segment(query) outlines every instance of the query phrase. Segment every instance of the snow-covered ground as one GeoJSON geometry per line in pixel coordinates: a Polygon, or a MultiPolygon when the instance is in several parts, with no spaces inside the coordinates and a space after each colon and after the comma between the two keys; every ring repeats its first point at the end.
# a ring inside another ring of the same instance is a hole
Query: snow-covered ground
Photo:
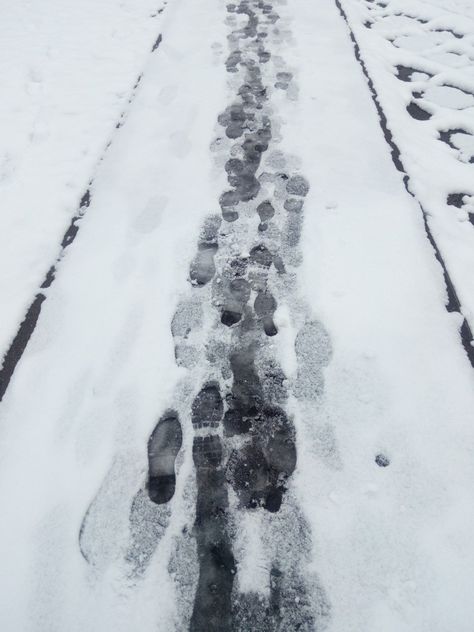
{"type": "Polygon", "coordinates": [[[1,216],[1,347],[4,354],[46,274],[60,252],[63,235],[88,187],[91,200],[74,240],[57,265],[55,281],[44,292],[41,314],[0,405],[0,626],[2,631],[193,631],[466,632],[472,631],[474,433],[472,368],[459,333],[464,317],[474,325],[473,196],[474,73],[474,14],[467,0],[285,1],[240,0],[233,5],[220,0],[172,0],[158,7],[147,0],[74,4],[48,0],[37,7],[22,1],[5,10],[0,26],[5,94],[0,108],[3,209],[1,216]],[[432,245],[436,245],[463,312],[448,311],[446,277],[432,245]],[[405,108],[412,100],[432,116],[425,121],[413,118],[405,108]],[[391,131],[406,173],[397,170],[386,131],[391,131]],[[360,61],[372,79],[384,125],[360,61]],[[158,33],[164,38],[151,54],[158,33]]]}
{"type": "Polygon", "coordinates": [[[145,64],[151,49],[160,31],[161,10],[167,4],[159,0],[111,0],[95,1],[49,0],[45,2],[16,2],[3,11],[0,27],[0,74],[2,82],[2,98],[0,102],[0,187],[2,206],[0,217],[0,247],[1,259],[0,292],[2,299],[0,338],[0,354],[5,353],[36,291],[59,252],[62,238],[97,167],[122,113],[127,110],[133,87],[145,64]]]}
{"type": "Polygon", "coordinates": [[[409,176],[409,187],[426,211],[429,225],[458,293],[463,312],[472,329],[474,321],[474,176],[474,20],[462,12],[462,3],[440,2],[436,3],[396,0],[375,2],[371,0],[350,0],[344,3],[370,74],[379,93],[380,102],[388,118],[391,131],[400,149],[403,163],[409,176]]]}

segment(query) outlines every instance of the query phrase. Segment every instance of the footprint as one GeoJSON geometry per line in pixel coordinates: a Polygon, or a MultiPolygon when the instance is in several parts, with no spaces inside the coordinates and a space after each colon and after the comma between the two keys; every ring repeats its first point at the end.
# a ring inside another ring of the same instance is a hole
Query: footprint
{"type": "Polygon", "coordinates": [[[163,507],[151,501],[145,490],[140,489],[133,500],[129,517],[129,542],[125,556],[125,560],[130,569],[130,574],[135,577],[143,575],[168,525],[169,519],[169,507],[163,507]]]}
{"type": "Polygon", "coordinates": [[[192,403],[192,423],[194,428],[198,429],[207,427],[216,428],[218,427],[223,415],[223,403],[218,383],[216,382],[210,382],[201,389],[192,403]]]}
{"type": "Polygon", "coordinates": [[[286,191],[291,195],[295,195],[303,197],[306,196],[309,190],[309,185],[307,181],[304,177],[300,175],[296,175],[289,178],[286,185],[286,191]]]}
{"type": "Polygon", "coordinates": [[[272,513],[279,511],[286,488],[286,482],[293,472],[296,466],[296,450],[292,425],[283,409],[266,405],[257,416],[250,442],[232,452],[227,465],[227,477],[237,494],[242,506],[251,509],[262,507],[272,513]]]}
{"type": "Polygon", "coordinates": [[[273,318],[274,313],[277,307],[277,302],[271,293],[267,290],[258,292],[254,304],[255,312],[262,322],[265,333],[268,336],[272,336],[277,335],[278,331],[274,323],[273,318]]]}
{"type": "Polygon", "coordinates": [[[326,596],[319,583],[309,581],[298,568],[292,568],[284,572],[276,564],[271,571],[270,594],[270,609],[275,627],[272,629],[287,630],[299,630],[303,632],[310,632],[317,629],[324,629],[321,624],[329,617],[330,609],[326,596]]]}
{"type": "Polygon", "coordinates": [[[193,447],[193,457],[196,469],[197,488],[196,517],[194,526],[199,560],[199,576],[190,628],[191,632],[225,632],[231,630],[231,595],[236,569],[227,523],[228,499],[224,473],[221,466],[223,452],[220,438],[216,435],[204,437],[195,437],[193,447]]]}
{"type": "Polygon", "coordinates": [[[258,363],[259,373],[262,376],[261,379],[265,401],[267,401],[282,404],[288,399],[287,380],[286,375],[273,357],[261,363],[258,363]]]}
{"type": "Polygon", "coordinates": [[[297,199],[299,198],[288,198],[284,203],[284,208],[289,212],[294,213],[298,213],[302,211],[303,207],[303,200],[297,199]]]}
{"type": "Polygon", "coordinates": [[[214,261],[214,257],[218,249],[217,243],[215,244],[201,243],[198,247],[198,251],[190,266],[190,274],[189,274],[192,285],[199,286],[204,286],[214,277],[216,270],[214,261]]]}
{"type": "Polygon", "coordinates": [[[332,351],[329,337],[322,324],[317,321],[307,321],[302,327],[296,336],[295,345],[295,350],[298,364],[297,375],[295,382],[294,391],[297,398],[313,400],[318,398],[322,393],[324,386],[324,378],[321,370],[328,365],[331,357],[332,351]]]}
{"type": "Polygon", "coordinates": [[[230,361],[233,378],[232,392],[229,401],[229,407],[234,410],[238,411],[243,417],[248,417],[253,418],[261,407],[263,403],[263,394],[262,387],[255,366],[255,344],[250,344],[240,348],[232,353],[230,357],[230,361]]]}
{"type": "MultiPolygon", "coordinates": [[[[261,446],[252,443],[232,452],[229,458],[227,466],[227,479],[237,494],[239,498],[241,506],[250,509],[254,509],[265,505],[266,497],[266,493],[270,484],[270,479],[271,473],[266,462],[261,446]]],[[[277,498],[272,505],[277,504],[280,499],[277,498]]]]}
{"type": "Polygon", "coordinates": [[[260,222],[265,222],[272,218],[275,214],[275,210],[273,206],[270,201],[266,200],[258,205],[256,210],[260,218],[260,222]]]}
{"type": "Polygon", "coordinates": [[[248,632],[252,631],[265,632],[274,632],[280,629],[277,622],[273,619],[273,612],[270,606],[269,599],[264,595],[254,592],[236,592],[233,601],[233,628],[234,632],[248,632]]]}
{"type": "Polygon", "coordinates": [[[84,559],[98,571],[103,572],[111,564],[122,556],[127,544],[128,522],[127,518],[130,508],[130,502],[142,476],[140,455],[131,453],[126,455],[119,455],[115,458],[96,495],[92,501],[83,519],[79,533],[79,548],[84,559]]]}
{"type": "Polygon", "coordinates": [[[176,482],[175,461],[182,444],[182,430],[177,413],[171,410],[166,412],[160,420],[152,433],[148,442],[148,461],[149,465],[148,482],[148,494],[151,501],[157,504],[163,504],[169,502],[174,495],[176,482]]]}
{"type": "Polygon", "coordinates": [[[264,244],[259,244],[251,249],[250,254],[250,263],[255,264],[263,268],[269,268],[273,261],[273,255],[264,244]]]}
{"type": "Polygon", "coordinates": [[[225,62],[226,66],[227,72],[234,73],[238,72],[238,66],[241,62],[242,55],[241,51],[237,49],[237,50],[232,51],[225,62]]]}
{"type": "Polygon", "coordinates": [[[174,338],[180,337],[186,339],[190,335],[192,331],[201,327],[203,319],[203,310],[201,301],[197,297],[193,296],[179,302],[171,323],[171,331],[174,338]]]}
{"type": "Polygon", "coordinates": [[[214,277],[216,270],[214,261],[214,257],[218,249],[218,233],[221,223],[221,218],[215,214],[207,217],[202,228],[198,244],[198,251],[190,266],[190,278],[192,285],[200,286],[204,286],[214,277]]]}
{"type": "Polygon", "coordinates": [[[262,527],[263,539],[262,544],[270,563],[270,585],[269,604],[273,620],[272,630],[300,630],[306,632],[327,629],[327,624],[331,614],[331,606],[318,578],[311,568],[312,534],[306,519],[291,496],[276,516],[267,516],[262,527]]]}
{"type": "Polygon", "coordinates": [[[239,409],[229,408],[225,413],[223,422],[224,428],[224,436],[229,437],[246,434],[251,430],[252,418],[243,414],[239,409]]]}
{"type": "Polygon", "coordinates": [[[241,320],[245,307],[250,297],[251,290],[249,282],[244,278],[235,274],[236,269],[238,272],[238,266],[231,265],[218,280],[212,289],[215,296],[214,300],[221,311],[221,322],[227,326],[231,326],[241,320]]]}

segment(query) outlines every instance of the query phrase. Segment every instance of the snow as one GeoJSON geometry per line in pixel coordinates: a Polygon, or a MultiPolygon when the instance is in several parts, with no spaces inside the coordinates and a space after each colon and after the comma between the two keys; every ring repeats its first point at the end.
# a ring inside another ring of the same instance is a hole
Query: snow
{"type": "MultiPolygon", "coordinates": [[[[73,245],[64,253],[33,334],[0,406],[0,497],[4,519],[0,522],[0,620],[2,632],[184,630],[183,617],[192,607],[199,569],[193,527],[197,494],[188,400],[210,376],[203,345],[225,348],[226,335],[213,332],[213,311],[207,288],[192,288],[187,279],[205,217],[220,212],[218,198],[227,187],[224,166],[228,158],[216,121],[229,104],[228,31],[245,19],[228,13],[221,0],[171,1],[160,15],[148,0],[73,4],[49,0],[40,7],[21,1],[6,10],[0,29],[9,34],[2,59],[18,59],[18,72],[0,66],[8,85],[0,110],[4,211],[0,227],[2,318],[0,347],[5,350],[59,248],[63,233],[91,179],[91,202],[73,245]],[[178,456],[176,492],[168,505],[151,505],[145,491],[148,439],[163,411],[175,407],[183,420],[183,447],[178,456]],[[185,339],[193,366],[177,366],[174,346],[185,339]],[[150,52],[159,32],[164,36],[156,52],[150,52]],[[123,110],[128,112],[119,130],[114,128],[123,110]]],[[[420,205],[405,189],[402,175],[394,167],[364,75],[356,59],[348,28],[334,2],[290,1],[275,5],[282,20],[271,49],[276,71],[293,73],[288,86],[270,91],[274,139],[261,169],[291,169],[290,191],[307,191],[300,245],[284,247],[294,277],[288,282],[272,280],[278,303],[272,348],[289,384],[288,410],[294,415],[298,460],[286,502],[279,513],[238,509],[232,516],[238,591],[269,598],[271,559],[279,552],[287,562],[309,543],[301,567],[309,564],[321,610],[320,628],[332,632],[471,632],[474,611],[470,590],[474,565],[472,483],[474,479],[473,372],[460,341],[461,314],[447,312],[444,276],[427,236],[420,205]],[[389,461],[385,468],[376,463],[379,454],[389,461]]],[[[474,232],[466,214],[473,211],[472,76],[431,52],[455,45],[466,55],[474,36],[474,15],[467,0],[394,0],[370,14],[363,0],[342,0],[410,178],[410,189],[427,210],[429,224],[461,299],[463,312],[474,325],[474,232]],[[433,116],[421,124],[405,112],[414,91],[433,116]],[[416,69],[408,83],[395,78],[397,64],[416,69]],[[461,210],[446,202],[450,193],[464,193],[461,210]],[[465,40],[429,30],[443,26],[465,35],[465,40]],[[440,132],[449,130],[451,147],[440,141],[440,132]]],[[[245,222],[222,223],[216,267],[229,255],[248,256],[259,221],[254,212],[245,222]]],[[[268,227],[268,242],[290,232],[290,223],[268,227]]]]}
{"type": "Polygon", "coordinates": [[[360,71],[346,72],[341,86],[340,71],[351,52],[346,32],[335,11],[320,4],[315,14],[300,1],[295,28],[296,39],[306,54],[300,57],[300,88],[302,111],[290,120],[323,121],[316,135],[289,122],[286,137],[303,152],[304,168],[312,184],[305,224],[303,290],[330,333],[334,354],[325,374],[326,392],[318,412],[318,424],[330,423],[336,435],[340,461],[344,464],[315,462],[312,453],[301,455],[300,480],[301,497],[315,527],[315,566],[330,597],[334,594],[332,630],[469,630],[473,614],[468,594],[473,558],[468,524],[472,525],[472,504],[469,499],[472,476],[472,381],[461,352],[450,353],[458,324],[442,308],[443,283],[426,239],[419,210],[405,193],[400,178],[393,168],[360,71]],[[378,469],[373,458],[380,450],[390,456],[391,466],[378,469]],[[314,39],[308,25],[316,19],[323,35],[314,39]],[[327,210],[327,200],[337,197],[337,209],[327,210]],[[350,108],[340,92],[352,94],[350,108]],[[459,523],[461,505],[467,512],[459,523]],[[465,378],[448,381],[448,374],[465,378]],[[316,155],[324,155],[324,161],[313,161],[316,155]]]}
{"type": "Polygon", "coordinates": [[[0,248],[4,273],[0,277],[0,292],[3,298],[0,349],[2,356],[8,347],[19,323],[23,318],[33,295],[59,251],[58,245],[76,210],[121,115],[126,108],[134,85],[159,32],[159,8],[153,0],[105,0],[99,3],[89,0],[79,3],[68,0],[49,0],[43,3],[17,2],[5,10],[0,27],[0,73],[2,77],[2,98],[0,104],[0,186],[2,201],[0,221],[0,248]]]}
{"type": "MultiPolygon", "coordinates": [[[[461,17],[458,13],[459,5],[455,3],[407,2],[403,0],[393,0],[386,8],[376,10],[375,20],[383,22],[397,13],[418,17],[423,23],[417,22],[418,34],[413,41],[426,42],[426,46],[411,50],[398,49],[378,34],[375,28],[367,29],[363,25],[373,6],[360,0],[349,0],[344,3],[352,27],[361,47],[361,53],[372,77],[395,140],[401,151],[403,163],[410,177],[410,188],[427,212],[429,225],[459,295],[463,313],[472,327],[474,323],[474,234],[468,222],[460,221],[447,202],[448,195],[457,192],[474,194],[472,167],[460,152],[458,160],[444,143],[438,141],[440,132],[459,129],[472,132],[472,96],[474,92],[472,77],[472,65],[456,68],[440,64],[436,59],[437,54],[453,51],[469,56],[472,52],[474,25],[469,10],[461,17]],[[423,86],[422,97],[417,103],[432,115],[429,121],[412,120],[405,109],[419,85],[400,81],[392,73],[394,68],[399,64],[433,75],[423,86]],[[438,101],[441,94],[443,107],[439,108],[426,95],[427,90],[438,101]]],[[[395,43],[405,36],[401,33],[395,43]]]]}
{"type": "Polygon", "coordinates": [[[456,133],[451,136],[451,142],[466,155],[468,159],[474,155],[474,136],[463,133],[456,133]]]}
{"type": "Polygon", "coordinates": [[[411,51],[418,52],[422,52],[450,40],[453,36],[448,33],[436,33],[432,32],[430,33],[425,33],[418,35],[404,35],[399,37],[394,40],[393,44],[398,47],[411,51]]]}
{"type": "MultiPolygon", "coordinates": [[[[175,367],[169,328],[179,292],[186,287],[188,257],[195,243],[200,221],[219,196],[208,176],[210,165],[208,146],[218,112],[223,108],[218,93],[222,90],[224,70],[209,47],[215,22],[204,17],[209,12],[220,19],[220,7],[210,1],[193,9],[169,7],[167,35],[157,54],[147,60],[146,74],[124,127],[119,129],[96,174],[90,207],[70,255],[64,259],[19,374],[15,378],[1,408],[2,432],[1,495],[8,520],[0,529],[4,577],[9,579],[1,594],[2,630],[75,630],[134,629],[134,617],[138,617],[143,629],[154,629],[156,608],[163,622],[173,607],[167,578],[160,585],[160,599],[143,613],[143,600],[149,600],[145,591],[126,613],[109,579],[100,584],[92,581],[78,547],[78,533],[85,512],[113,462],[121,463],[117,494],[120,499],[120,488],[136,491],[141,484],[145,466],[147,438],[155,422],[156,411],[168,397],[180,371],[175,367]],[[177,138],[187,138],[188,151],[175,152],[177,138]],[[183,174],[189,176],[194,186],[182,187],[183,174]],[[190,59],[209,71],[197,74],[190,59]],[[198,34],[193,27],[197,18],[202,27],[198,34]],[[213,93],[213,100],[207,103],[202,95],[213,93]]],[[[117,507],[102,526],[115,554],[120,540],[120,525],[114,518],[128,519],[117,507]]]]}
{"type": "Polygon", "coordinates": [[[455,109],[463,109],[474,105],[474,96],[471,94],[467,94],[456,88],[448,86],[435,86],[427,88],[422,97],[438,105],[443,107],[455,109]]]}

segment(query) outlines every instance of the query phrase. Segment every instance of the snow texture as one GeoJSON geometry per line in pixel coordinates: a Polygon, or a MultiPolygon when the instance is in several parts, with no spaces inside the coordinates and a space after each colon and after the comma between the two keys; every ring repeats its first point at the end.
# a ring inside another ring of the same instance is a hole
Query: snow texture
{"type": "Polygon", "coordinates": [[[474,322],[473,258],[474,12],[468,0],[380,0],[177,1],[158,7],[147,0],[32,4],[20,1],[3,11],[4,59],[17,59],[18,69],[1,62],[6,91],[1,105],[2,267],[2,351],[4,358],[0,427],[1,560],[0,625],[2,632],[186,631],[472,632],[473,507],[474,390],[467,335],[474,322]]]}

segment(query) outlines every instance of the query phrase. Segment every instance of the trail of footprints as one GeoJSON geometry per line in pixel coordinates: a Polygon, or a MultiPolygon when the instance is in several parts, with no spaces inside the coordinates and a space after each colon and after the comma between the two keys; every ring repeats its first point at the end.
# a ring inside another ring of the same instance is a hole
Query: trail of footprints
{"type": "MultiPolygon", "coordinates": [[[[474,87],[471,91],[460,85],[453,85],[446,81],[440,85],[437,79],[437,73],[429,72],[426,68],[434,63],[439,66],[441,72],[451,69],[471,69],[474,61],[474,34],[466,35],[449,28],[441,28],[437,21],[434,26],[426,18],[390,9],[390,3],[364,0],[371,16],[365,23],[366,27],[378,32],[389,40],[395,47],[410,52],[417,57],[417,67],[400,64],[396,66],[396,77],[402,81],[413,83],[412,101],[407,105],[407,110],[411,117],[419,121],[433,120],[437,128],[439,139],[451,148],[455,156],[460,162],[474,164],[474,127],[471,122],[474,111],[474,87]],[[458,113],[459,125],[447,128],[437,125],[437,114],[445,112],[458,113]]],[[[460,191],[448,195],[447,204],[466,211],[470,222],[474,225],[474,196],[460,191]]],[[[467,83],[474,86],[474,76],[466,75],[467,83]]]]}
{"type": "MultiPolygon", "coordinates": [[[[292,38],[285,19],[279,16],[272,4],[257,0],[244,0],[227,6],[229,54],[226,61],[231,101],[218,118],[217,136],[211,145],[217,170],[225,169],[228,186],[219,199],[220,212],[206,217],[189,271],[190,291],[179,304],[172,322],[176,362],[190,371],[176,389],[175,400],[163,414],[148,440],[148,477],[131,502],[126,546],[120,553],[128,577],[137,579],[145,573],[161,539],[172,530],[173,516],[179,509],[195,518],[192,525],[174,528],[174,550],[168,565],[175,580],[179,614],[176,629],[202,631],[323,630],[331,609],[316,576],[307,569],[311,554],[311,533],[291,489],[291,479],[297,465],[296,428],[287,402],[293,396],[308,410],[318,401],[324,389],[323,370],[331,358],[330,340],[321,324],[310,317],[308,309],[297,293],[296,272],[300,261],[299,242],[308,183],[298,169],[298,161],[279,150],[279,121],[276,113],[279,99],[297,99],[295,79],[280,53],[292,38]],[[286,304],[297,332],[294,348],[298,362],[297,374],[289,379],[279,363],[278,308],[286,304]],[[244,570],[254,563],[239,527],[253,520],[252,535],[260,561],[248,576],[260,576],[259,586],[248,588],[244,570]],[[194,470],[176,494],[184,460],[182,446],[191,444],[194,470]]],[[[92,566],[100,566],[100,552],[94,542],[104,525],[103,508],[107,494],[101,489],[85,517],[79,538],[83,555],[92,566]]],[[[337,462],[337,448],[330,438],[329,458],[337,462]]]]}

